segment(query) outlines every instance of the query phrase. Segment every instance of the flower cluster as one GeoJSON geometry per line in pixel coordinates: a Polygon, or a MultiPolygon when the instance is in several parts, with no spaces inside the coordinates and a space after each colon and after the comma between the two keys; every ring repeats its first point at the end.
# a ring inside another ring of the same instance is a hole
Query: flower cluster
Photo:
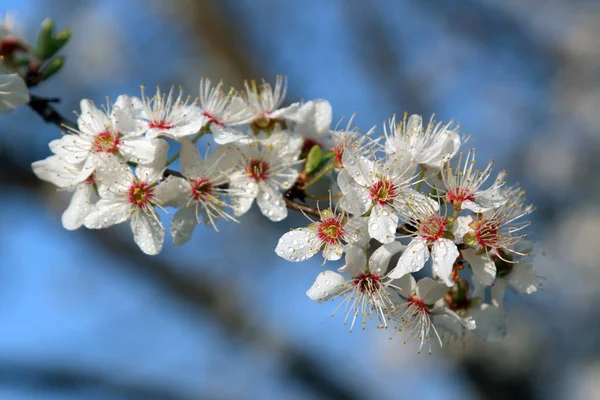
{"type": "Polygon", "coordinates": [[[145,254],[156,255],[164,248],[167,216],[171,216],[168,229],[175,245],[187,243],[199,223],[218,231],[221,221],[238,223],[255,201],[263,216],[274,222],[285,220],[289,210],[302,211],[311,222],[284,234],[274,248],[277,255],[293,263],[307,260],[320,253],[327,267],[340,261],[338,271],[324,268],[306,294],[317,303],[340,297],[335,313],[343,308],[344,320],[352,329],[374,320],[377,327],[394,329],[418,340],[419,349],[454,337],[461,340],[469,331],[487,340],[499,340],[505,333],[503,299],[507,287],[526,294],[536,291],[538,286],[530,255],[532,249],[524,230],[530,225],[526,218],[532,211],[519,187],[506,185],[504,171],[493,177],[491,165],[478,166],[473,148],[462,152],[458,126],[413,115],[390,119],[377,139],[374,128],[363,134],[352,121],[332,127],[332,109],[328,101],[320,99],[284,106],[287,84],[285,77],[277,77],[275,84],[246,82],[242,90],[224,90],[224,85],[202,78],[197,99],[185,96],[181,89],[159,90],[148,97],[143,87],[139,98],[122,95],[100,108],[90,100],[81,100],[77,123],[69,123],[47,104],[53,100],[30,96],[28,89],[48,79],[62,67],[65,58],[55,55],[71,37],[68,29],[55,34],[53,22],[44,21],[36,47],[28,45],[15,33],[10,22],[0,23],[0,113],[27,103],[45,119],[63,125],[68,131],[49,145],[52,155],[31,165],[36,176],[74,194],[61,219],[65,229],[100,229],[129,221],[135,243],[145,254]],[[202,155],[197,145],[206,136],[216,142],[202,155]],[[179,171],[170,166],[178,159],[179,171]]]}
{"type": "Polygon", "coordinates": [[[506,186],[504,171],[492,178],[492,161],[483,168],[478,168],[473,148],[460,153],[461,139],[456,126],[431,120],[426,125],[419,115],[411,115],[398,122],[393,117],[384,128],[385,135],[378,140],[348,142],[335,165],[335,170],[339,201],[325,210],[307,226],[290,231],[282,236],[275,250],[280,257],[293,262],[303,261],[321,252],[325,260],[339,260],[345,252],[344,265],[336,271],[326,270],[320,273],[306,295],[319,302],[341,297],[335,312],[343,308],[344,322],[350,324],[350,331],[359,322],[363,329],[372,318],[380,328],[390,327],[418,340],[419,350],[435,341],[441,345],[452,337],[462,340],[469,331],[488,341],[500,340],[506,332],[502,302],[507,287],[528,294],[537,290],[536,273],[530,261],[531,245],[524,232],[530,223],[524,219],[534,209],[525,203],[524,192],[517,186],[506,186]]]}

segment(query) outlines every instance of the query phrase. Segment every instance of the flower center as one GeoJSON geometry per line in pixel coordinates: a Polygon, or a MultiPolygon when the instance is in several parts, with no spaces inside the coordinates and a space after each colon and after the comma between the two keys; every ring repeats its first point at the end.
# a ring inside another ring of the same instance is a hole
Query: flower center
{"type": "Polygon", "coordinates": [[[270,174],[269,164],[265,161],[259,160],[251,160],[246,168],[246,172],[250,178],[256,181],[266,181],[270,174]]]}
{"type": "Polygon", "coordinates": [[[112,154],[116,153],[120,144],[119,134],[114,134],[108,131],[100,133],[96,135],[92,144],[92,151],[99,153],[103,152],[112,154]]]}
{"type": "Polygon", "coordinates": [[[425,220],[419,225],[418,232],[421,237],[425,239],[429,242],[434,242],[443,237],[446,227],[448,223],[444,217],[438,215],[434,215],[429,217],[425,220]]]}
{"type": "Polygon", "coordinates": [[[205,111],[204,110],[203,114],[207,119],[208,117],[208,124],[215,124],[220,126],[223,127],[225,126],[223,122],[222,122],[216,118],[211,114],[205,111]]]}
{"type": "Polygon", "coordinates": [[[213,186],[210,180],[204,177],[200,177],[193,182],[192,187],[192,195],[195,201],[203,201],[207,199],[209,195],[211,195],[213,190],[213,186]]]}
{"type": "Polygon", "coordinates": [[[328,244],[334,244],[338,243],[340,239],[344,232],[344,230],[339,221],[334,218],[327,218],[319,224],[318,231],[318,237],[324,242],[328,244]]]}
{"type": "Polygon", "coordinates": [[[174,125],[164,120],[160,120],[158,121],[151,121],[149,124],[149,128],[164,130],[170,129],[174,127],[174,125]]]}
{"type": "Polygon", "coordinates": [[[370,196],[373,202],[373,203],[377,203],[382,205],[387,204],[391,204],[397,195],[398,193],[397,186],[392,183],[391,180],[379,180],[371,187],[370,192],[370,196]]]}
{"type": "Polygon", "coordinates": [[[480,246],[486,248],[495,248],[500,247],[500,232],[498,223],[492,220],[482,220],[476,222],[475,231],[475,239],[480,246]]]}
{"type": "Polygon", "coordinates": [[[252,125],[255,134],[258,134],[259,131],[266,131],[270,132],[275,128],[277,124],[283,124],[285,120],[275,118],[271,118],[268,114],[261,114],[260,116],[253,120],[252,125]]]}
{"type": "Polygon", "coordinates": [[[414,312],[415,315],[419,314],[419,312],[423,312],[427,314],[431,314],[429,313],[431,312],[425,303],[419,298],[415,296],[412,296],[407,299],[407,302],[418,307],[419,309],[414,312]]]}
{"type": "Polygon", "coordinates": [[[451,203],[454,207],[460,209],[463,202],[469,200],[473,199],[473,192],[462,187],[456,187],[451,189],[446,193],[446,197],[447,201],[451,203]]]}
{"type": "Polygon", "coordinates": [[[381,286],[381,279],[378,274],[374,274],[369,272],[361,272],[354,278],[353,285],[356,287],[363,293],[373,293],[379,290],[381,286]]]}
{"type": "Polygon", "coordinates": [[[136,182],[130,186],[128,199],[130,204],[139,208],[142,208],[148,205],[154,196],[153,189],[145,182],[136,182]]]}
{"type": "Polygon", "coordinates": [[[342,158],[344,151],[344,145],[340,145],[335,147],[330,148],[330,151],[334,152],[334,159],[336,163],[337,166],[338,164],[341,168],[343,166],[342,159],[342,158]]]}

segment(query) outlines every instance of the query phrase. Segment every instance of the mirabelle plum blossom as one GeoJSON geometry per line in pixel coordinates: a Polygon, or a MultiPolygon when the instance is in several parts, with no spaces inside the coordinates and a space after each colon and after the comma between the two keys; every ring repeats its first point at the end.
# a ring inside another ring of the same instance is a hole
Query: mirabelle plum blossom
{"type": "Polygon", "coordinates": [[[320,212],[320,221],[315,221],[306,216],[312,221],[308,227],[295,229],[283,235],[280,239],[275,250],[278,255],[286,260],[295,262],[304,261],[321,251],[325,260],[340,260],[347,246],[362,241],[365,245],[368,241],[366,222],[366,218],[362,217],[349,218],[347,214],[343,211],[339,213],[329,208],[320,212]],[[367,241],[363,240],[367,235],[367,241]]]}
{"type": "Polygon", "coordinates": [[[229,181],[228,171],[222,169],[223,153],[218,149],[213,150],[203,160],[195,146],[190,140],[183,139],[181,143],[180,162],[181,170],[184,178],[169,176],[162,185],[167,185],[169,198],[163,200],[162,205],[178,208],[171,221],[170,231],[175,244],[181,245],[187,242],[192,235],[195,225],[204,222],[207,227],[213,227],[217,232],[216,219],[221,218],[227,221],[240,222],[230,214],[231,207],[224,197],[235,191],[235,196],[245,196],[245,191],[236,191],[225,187],[229,181]]]}
{"type": "Polygon", "coordinates": [[[69,205],[62,215],[62,223],[64,228],[70,230],[75,230],[82,226],[85,219],[94,209],[94,205],[98,199],[98,195],[95,186],[93,175],[82,181],[77,179],[84,164],[71,164],[55,155],[53,155],[43,160],[32,163],[32,168],[37,177],[41,179],[52,183],[61,189],[74,192],[69,205]]]}
{"type": "Polygon", "coordinates": [[[343,196],[340,202],[341,207],[356,215],[362,215],[370,211],[368,227],[369,235],[382,243],[388,243],[394,240],[400,216],[406,212],[405,205],[406,198],[412,193],[408,189],[412,182],[414,177],[406,173],[412,168],[412,163],[408,157],[399,156],[387,159],[384,164],[372,161],[363,156],[358,155],[352,149],[346,149],[342,157],[344,168],[338,176],[337,181],[343,196]]]}
{"type": "Polygon", "coordinates": [[[298,158],[301,148],[301,142],[291,143],[293,141],[288,134],[282,131],[272,135],[268,140],[240,146],[236,148],[231,147],[232,157],[232,163],[234,170],[230,175],[230,188],[236,191],[231,194],[231,202],[236,216],[242,215],[248,211],[255,198],[263,215],[275,222],[283,220],[287,217],[287,210],[283,196],[283,191],[288,189],[293,185],[299,174],[297,166],[300,162],[298,158]]]}
{"type": "Polygon", "coordinates": [[[0,113],[6,113],[11,111],[16,108],[28,103],[30,100],[29,92],[23,79],[17,74],[0,74],[0,113]]]}
{"type": "Polygon", "coordinates": [[[402,122],[397,125],[395,115],[389,122],[387,130],[384,124],[385,145],[384,147],[387,154],[408,153],[416,165],[421,165],[428,169],[439,170],[445,160],[453,157],[457,152],[460,146],[461,142],[458,132],[458,127],[451,128],[453,123],[444,124],[433,120],[433,116],[425,129],[423,129],[423,123],[421,115],[412,114],[407,121],[406,116],[402,122]]]}
{"type": "Polygon", "coordinates": [[[205,122],[202,112],[188,96],[184,99],[181,87],[176,98],[172,86],[168,94],[161,93],[159,86],[156,93],[153,97],[146,97],[144,93],[144,87],[142,86],[142,105],[135,104],[138,109],[138,114],[143,124],[143,129],[146,133],[147,137],[152,138],[163,136],[176,139],[193,135],[198,133],[205,122]]]}
{"type": "Polygon", "coordinates": [[[366,156],[370,149],[374,141],[371,138],[375,131],[375,127],[373,127],[363,135],[357,127],[353,127],[353,122],[355,115],[352,115],[344,129],[337,129],[330,131],[332,145],[329,150],[334,152],[334,165],[338,168],[343,168],[343,161],[342,159],[345,149],[350,149],[357,154],[361,156],[366,156]]]}
{"type": "Polygon", "coordinates": [[[409,337],[415,338],[420,342],[419,353],[425,343],[429,343],[429,353],[431,353],[431,339],[437,339],[441,347],[443,347],[441,338],[435,326],[432,322],[432,314],[434,310],[436,302],[444,296],[448,288],[441,282],[436,281],[428,277],[423,278],[417,283],[412,275],[408,274],[396,281],[401,297],[396,306],[396,313],[398,316],[400,324],[397,329],[402,332],[406,331],[409,337]]]}
{"type": "Polygon", "coordinates": [[[104,162],[104,155],[112,154],[122,161],[128,161],[147,165],[155,161],[156,154],[160,143],[159,139],[150,139],[144,136],[144,132],[136,122],[134,103],[128,96],[120,95],[110,110],[100,110],[89,100],[82,100],[80,104],[81,110],[78,120],[78,129],[68,128],[71,133],[51,142],[50,147],[53,153],[72,164],[83,163],[79,179],[84,180],[93,173],[96,168],[104,162]]]}
{"type": "Polygon", "coordinates": [[[275,88],[264,80],[260,86],[257,86],[255,81],[245,82],[245,98],[246,104],[253,116],[252,127],[255,131],[272,131],[276,125],[289,120],[296,120],[300,104],[296,103],[284,108],[280,108],[287,91],[287,78],[283,76],[276,76],[275,88]]]}
{"type": "Polygon", "coordinates": [[[473,170],[475,163],[474,149],[470,149],[467,155],[463,166],[461,166],[463,153],[461,153],[455,170],[448,163],[441,170],[443,182],[446,191],[445,196],[446,201],[452,205],[456,210],[470,210],[476,213],[480,213],[501,206],[506,200],[502,193],[501,189],[504,184],[505,172],[500,172],[494,183],[488,189],[480,190],[481,186],[484,184],[491,174],[492,170],[491,168],[493,161],[490,161],[484,171],[478,170],[473,170]]]}
{"type": "Polygon", "coordinates": [[[463,236],[463,242],[471,247],[460,252],[472,269],[474,274],[481,284],[490,286],[496,277],[496,266],[493,258],[496,257],[505,262],[514,262],[504,255],[511,254],[522,256],[527,255],[515,249],[518,242],[527,235],[521,233],[531,222],[519,220],[533,211],[533,207],[524,204],[524,194],[519,187],[514,187],[505,191],[507,202],[498,208],[487,211],[481,214],[469,224],[470,231],[463,236]]]}
{"type": "Polygon", "coordinates": [[[135,241],[143,252],[150,255],[158,254],[162,248],[164,240],[164,230],[155,207],[161,207],[164,199],[169,199],[173,192],[170,184],[158,183],[162,176],[162,170],[151,167],[138,166],[135,171],[135,175],[126,164],[114,156],[107,155],[103,157],[106,161],[102,166],[97,169],[95,179],[100,197],[93,210],[85,219],[84,224],[88,229],[98,229],[121,223],[129,220],[135,241]]]}
{"type": "Polygon", "coordinates": [[[212,87],[210,79],[202,78],[200,85],[200,106],[202,111],[201,120],[201,125],[209,128],[217,144],[227,144],[248,137],[247,129],[243,130],[240,126],[248,123],[253,119],[253,115],[251,111],[246,105],[242,98],[232,89],[226,95],[222,90],[223,83],[221,80],[216,86],[212,87]]]}
{"type": "Polygon", "coordinates": [[[433,272],[449,286],[453,286],[452,273],[453,265],[459,254],[456,244],[451,239],[447,238],[449,225],[447,218],[439,214],[439,212],[427,202],[409,206],[415,217],[409,223],[415,230],[414,236],[399,259],[395,269],[390,273],[390,277],[397,279],[409,273],[420,271],[431,256],[433,272]]]}
{"type": "Polygon", "coordinates": [[[390,313],[394,308],[389,291],[396,286],[384,275],[385,271],[375,268],[370,268],[363,247],[350,247],[346,253],[344,266],[337,270],[343,274],[328,270],[321,272],[317,277],[314,283],[307,292],[307,296],[314,301],[322,302],[337,297],[344,297],[335,310],[334,314],[343,306],[345,316],[344,323],[346,324],[351,317],[350,330],[351,332],[359,316],[362,329],[374,313],[379,322],[379,327],[387,327],[387,320],[390,313]]]}

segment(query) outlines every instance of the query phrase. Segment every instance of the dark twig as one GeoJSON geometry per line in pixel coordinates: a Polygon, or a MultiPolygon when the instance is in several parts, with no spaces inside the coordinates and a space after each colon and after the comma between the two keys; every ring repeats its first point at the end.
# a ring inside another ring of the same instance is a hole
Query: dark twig
{"type": "Polygon", "coordinates": [[[76,123],[62,116],[54,107],[51,103],[56,103],[61,100],[57,98],[47,98],[32,94],[30,96],[29,107],[44,119],[44,121],[60,126],[60,127],[76,129],[77,127],[76,123]]]}

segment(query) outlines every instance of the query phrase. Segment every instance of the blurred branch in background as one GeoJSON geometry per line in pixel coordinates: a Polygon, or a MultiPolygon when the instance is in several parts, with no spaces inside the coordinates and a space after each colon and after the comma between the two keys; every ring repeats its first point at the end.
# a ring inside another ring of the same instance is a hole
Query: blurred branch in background
{"type": "Polygon", "coordinates": [[[167,390],[161,387],[152,386],[148,382],[138,383],[123,381],[119,380],[113,372],[105,373],[90,371],[80,368],[52,365],[34,365],[2,360],[0,364],[0,384],[6,384],[16,388],[21,387],[29,391],[33,390],[41,392],[67,394],[89,390],[113,398],[125,398],[129,400],[202,400],[206,398],[196,395],[182,395],[174,391],[167,390]]]}

